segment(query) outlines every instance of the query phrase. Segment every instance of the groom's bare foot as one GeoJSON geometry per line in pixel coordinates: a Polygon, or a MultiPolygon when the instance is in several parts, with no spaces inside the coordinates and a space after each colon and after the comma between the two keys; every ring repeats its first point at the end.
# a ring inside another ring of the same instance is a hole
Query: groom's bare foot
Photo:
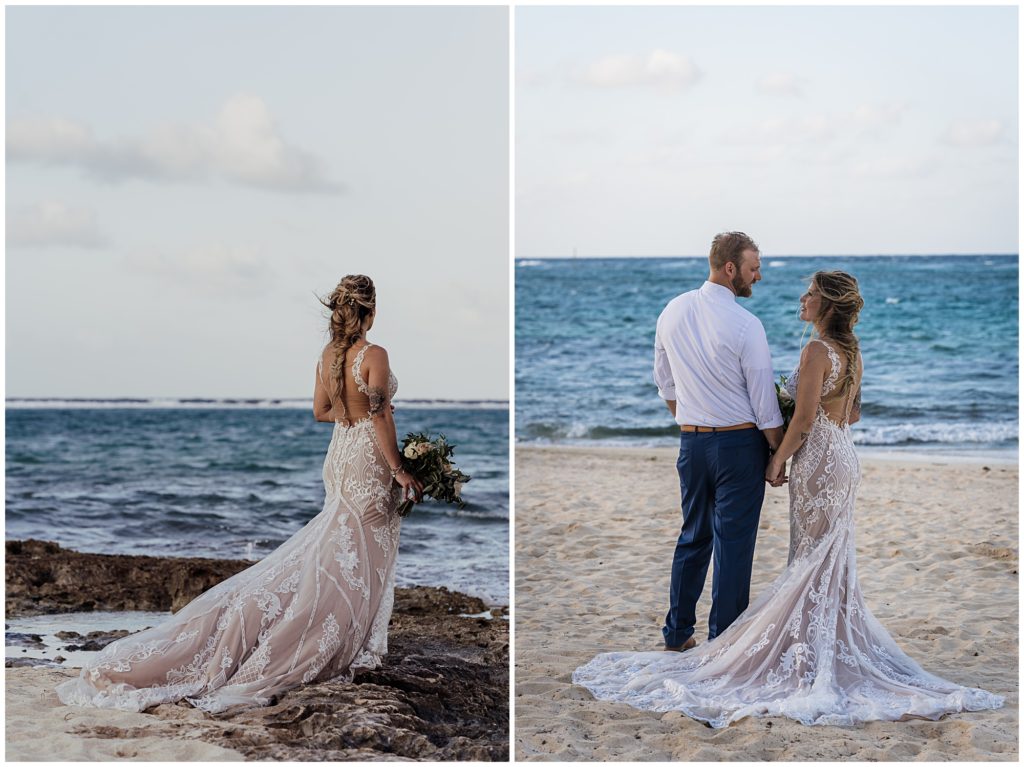
{"type": "Polygon", "coordinates": [[[692,635],[685,643],[679,646],[669,646],[667,644],[663,647],[664,651],[679,652],[684,652],[697,646],[697,639],[692,635]]]}

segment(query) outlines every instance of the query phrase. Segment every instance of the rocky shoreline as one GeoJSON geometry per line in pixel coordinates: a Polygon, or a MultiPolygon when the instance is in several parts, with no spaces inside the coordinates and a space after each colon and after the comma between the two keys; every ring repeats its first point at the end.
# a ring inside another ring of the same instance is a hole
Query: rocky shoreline
{"type": "MultiPolygon", "coordinates": [[[[153,721],[144,728],[92,723],[73,727],[66,732],[80,738],[133,740],[138,737],[201,740],[239,754],[237,758],[300,761],[345,760],[446,760],[503,761],[508,759],[508,621],[476,598],[438,588],[417,587],[398,590],[389,633],[389,653],[382,668],[357,674],[353,682],[305,685],[287,693],[273,706],[209,716],[183,703],[162,705],[145,713],[153,721]]],[[[6,613],[8,617],[89,611],[176,610],[214,584],[253,564],[249,561],[92,554],[67,550],[50,541],[6,541],[6,613]]],[[[47,702],[58,705],[51,685],[76,672],[64,668],[7,669],[8,688],[22,679],[31,684],[51,687],[39,692],[47,702]]],[[[83,636],[70,631],[57,634],[72,649],[97,649],[126,632],[112,631],[83,636]]],[[[8,726],[8,757],[30,759],[33,743],[24,741],[8,726]]],[[[32,642],[32,634],[8,640],[32,642]]]]}

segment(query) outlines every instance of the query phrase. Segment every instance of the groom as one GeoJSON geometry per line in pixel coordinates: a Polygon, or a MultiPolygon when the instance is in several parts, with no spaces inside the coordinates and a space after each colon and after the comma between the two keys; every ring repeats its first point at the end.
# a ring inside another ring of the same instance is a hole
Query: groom
{"type": "Polygon", "coordinates": [[[772,363],[764,329],[757,317],[737,304],[737,297],[751,297],[753,284],[760,280],[760,252],[752,239],[742,232],[726,232],[714,237],[709,257],[710,275],[701,287],[673,298],[659,317],[656,330],[654,376],[659,392],[680,428],[680,449],[677,463],[682,499],[683,523],[673,558],[669,609],[663,630],[665,650],[683,651],[694,647],[695,607],[703,589],[712,552],[715,562],[709,620],[709,641],[721,633],[747,608],[753,555],[769,455],[781,443],[783,419],[777,401],[772,363]]]}

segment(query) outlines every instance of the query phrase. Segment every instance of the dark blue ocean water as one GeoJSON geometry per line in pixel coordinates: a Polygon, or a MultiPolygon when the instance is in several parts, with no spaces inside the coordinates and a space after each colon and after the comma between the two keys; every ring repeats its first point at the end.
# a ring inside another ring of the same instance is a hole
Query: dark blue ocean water
{"type": "MultiPolygon", "coordinates": [[[[6,413],[6,538],[42,538],[80,551],[258,559],[270,552],[321,510],[324,494],[320,471],[334,425],[312,421],[311,407],[218,407],[216,403],[156,408],[143,401],[126,408],[124,403],[48,403],[8,402],[6,413]]],[[[419,505],[403,524],[398,569],[399,585],[442,585],[482,597],[492,604],[508,604],[508,407],[486,406],[405,407],[397,401],[395,417],[400,437],[410,431],[443,432],[456,447],[456,463],[474,479],[464,489],[465,510],[431,501],[419,505]]]]}
{"type": "MultiPolygon", "coordinates": [[[[762,258],[762,277],[750,299],[738,299],[762,320],[768,336],[776,374],[788,374],[798,362],[805,325],[798,319],[799,299],[811,274],[818,269],[843,269],[858,278],[866,304],[857,327],[865,363],[862,421],[853,427],[857,444],[882,449],[1017,452],[1018,439],[1018,256],[874,256],[870,257],[762,258]]],[[[651,374],[655,322],[661,310],[675,295],[701,286],[709,271],[706,258],[520,260],[516,266],[516,439],[520,442],[542,442],[674,445],[678,434],[654,387],[651,374]]]]}

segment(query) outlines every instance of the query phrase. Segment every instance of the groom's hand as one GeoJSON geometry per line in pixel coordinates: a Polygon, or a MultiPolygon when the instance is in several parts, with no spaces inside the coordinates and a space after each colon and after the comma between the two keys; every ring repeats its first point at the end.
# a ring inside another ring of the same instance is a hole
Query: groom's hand
{"type": "Polygon", "coordinates": [[[766,470],[765,479],[772,487],[781,487],[788,479],[785,473],[785,463],[780,463],[774,460],[771,460],[766,470]]]}

